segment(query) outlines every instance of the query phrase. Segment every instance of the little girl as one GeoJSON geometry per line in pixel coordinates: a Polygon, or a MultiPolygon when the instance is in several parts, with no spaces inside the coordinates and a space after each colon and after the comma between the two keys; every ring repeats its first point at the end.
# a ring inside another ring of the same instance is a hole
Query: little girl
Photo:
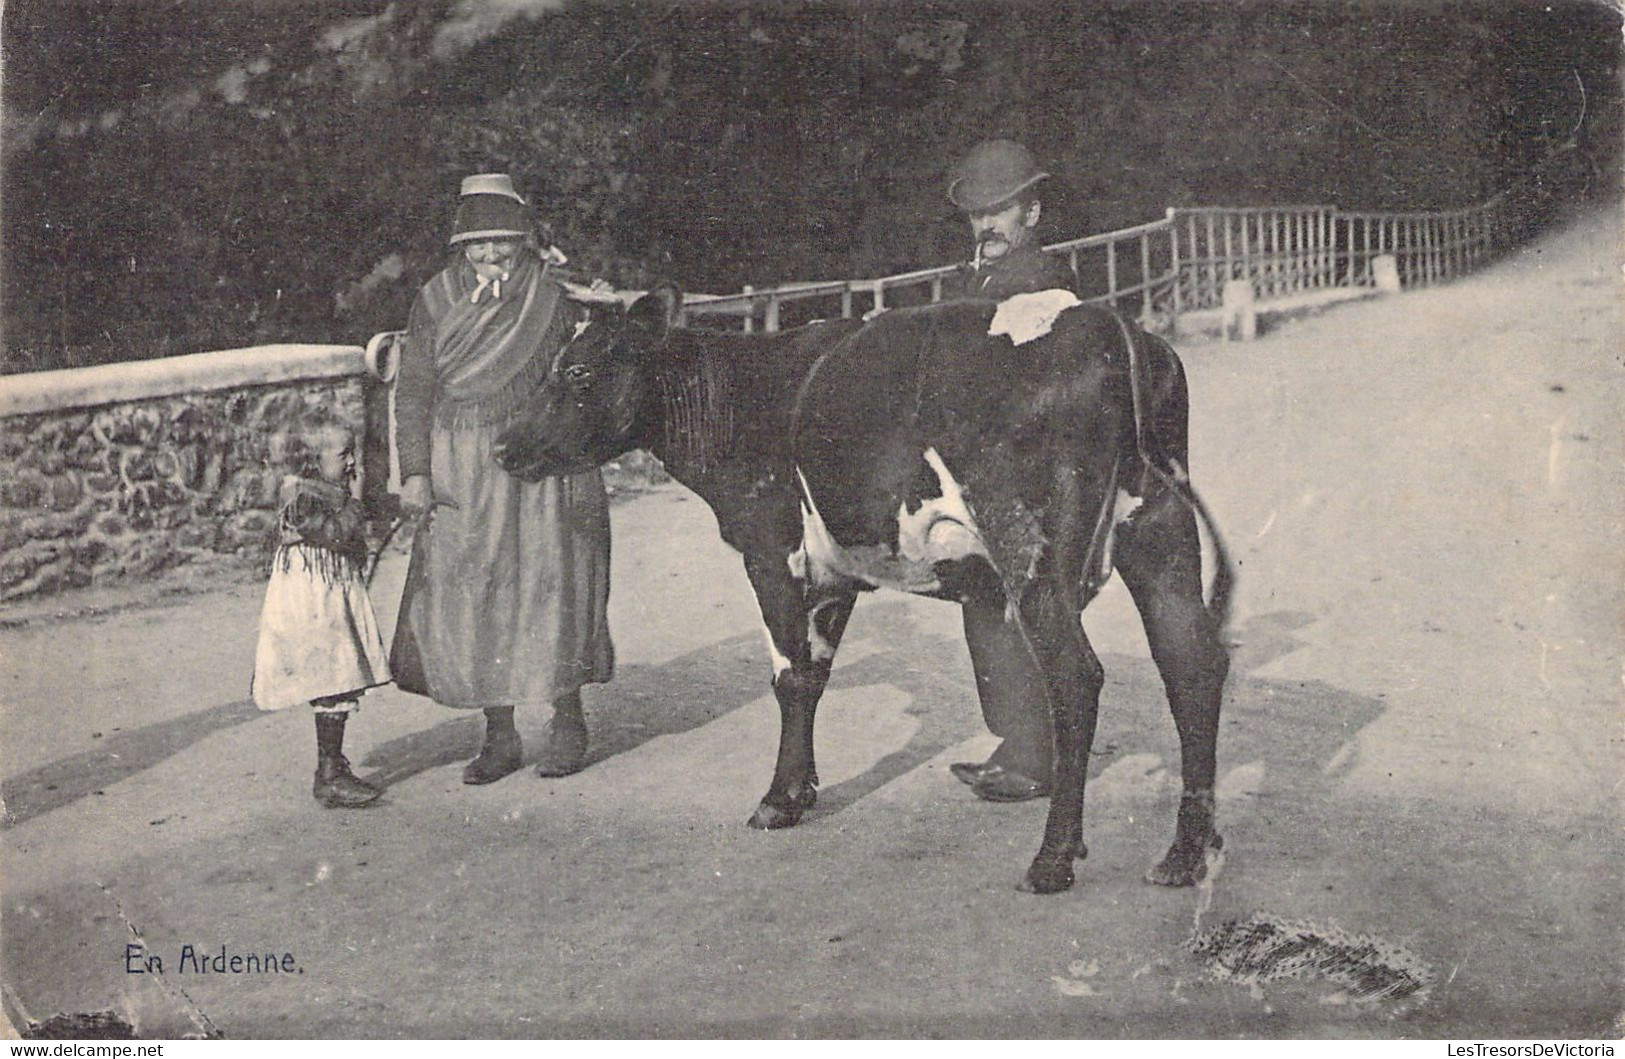
{"type": "Polygon", "coordinates": [[[286,440],[289,460],[299,471],[282,480],[279,538],[262,613],[252,688],[254,702],[264,711],[280,710],[308,700],[314,710],[318,758],[312,795],[326,807],[358,807],[376,800],[383,791],[353,776],[341,748],[348,713],[357,708],[362,692],[390,681],[386,652],[365,585],[366,544],[360,503],[351,496],[349,485],[355,474],[354,437],[348,427],[328,426],[286,440]]]}

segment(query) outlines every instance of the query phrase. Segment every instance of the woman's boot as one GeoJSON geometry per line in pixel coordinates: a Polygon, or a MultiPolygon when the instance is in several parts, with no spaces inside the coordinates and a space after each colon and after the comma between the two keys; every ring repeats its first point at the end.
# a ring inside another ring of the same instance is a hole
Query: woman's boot
{"type": "Polygon", "coordinates": [[[359,779],[350,771],[349,764],[342,752],[343,737],[348,714],[340,712],[317,712],[315,716],[318,753],[318,760],[312,795],[326,808],[348,808],[364,806],[376,800],[383,791],[359,779]]]}
{"type": "Polygon", "coordinates": [[[478,756],[465,767],[462,778],[464,784],[481,785],[494,782],[519,769],[522,764],[522,743],[514,722],[514,707],[484,708],[486,722],[484,743],[478,756]]]}
{"type": "Polygon", "coordinates": [[[585,763],[588,740],[580,692],[576,690],[561,696],[553,702],[553,716],[544,732],[544,740],[535,770],[538,776],[549,777],[567,776],[581,770],[585,763]]]}

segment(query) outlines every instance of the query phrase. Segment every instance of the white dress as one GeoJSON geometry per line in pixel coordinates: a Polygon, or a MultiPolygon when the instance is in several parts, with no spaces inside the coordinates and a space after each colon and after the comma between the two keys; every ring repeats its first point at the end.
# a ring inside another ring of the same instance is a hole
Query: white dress
{"type": "MultiPolygon", "coordinates": [[[[361,559],[311,542],[305,535],[313,525],[333,526],[346,497],[327,484],[296,479],[287,489],[295,494],[284,507],[280,523],[282,541],[275,556],[261,617],[252,690],[254,702],[262,710],[278,710],[324,697],[358,697],[364,690],[390,682],[387,653],[364,582],[361,559]]],[[[353,519],[352,535],[359,532],[359,520],[353,519]]]]}

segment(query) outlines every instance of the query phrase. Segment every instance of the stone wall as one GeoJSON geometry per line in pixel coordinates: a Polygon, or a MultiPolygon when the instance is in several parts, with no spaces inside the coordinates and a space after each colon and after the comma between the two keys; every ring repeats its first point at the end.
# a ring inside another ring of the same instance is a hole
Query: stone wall
{"type": "Polygon", "coordinates": [[[257,563],[268,555],[275,527],[277,490],[285,469],[279,462],[274,436],[338,418],[363,434],[370,384],[363,375],[131,400],[93,408],[8,416],[0,427],[0,601],[149,574],[203,553],[231,553],[257,563]]]}

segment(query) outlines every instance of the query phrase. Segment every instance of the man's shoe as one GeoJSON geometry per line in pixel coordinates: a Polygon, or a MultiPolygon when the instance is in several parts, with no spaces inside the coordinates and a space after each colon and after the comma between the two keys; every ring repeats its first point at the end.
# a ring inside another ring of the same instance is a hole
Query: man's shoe
{"type": "Polygon", "coordinates": [[[1049,785],[996,765],[990,765],[985,768],[981,777],[973,785],[974,792],[980,799],[997,802],[1019,802],[1048,796],[1050,792],[1049,785]]]}
{"type": "Polygon", "coordinates": [[[986,762],[979,763],[967,762],[950,764],[950,771],[952,775],[967,785],[975,786],[991,770],[996,770],[1000,767],[986,762]]]}

